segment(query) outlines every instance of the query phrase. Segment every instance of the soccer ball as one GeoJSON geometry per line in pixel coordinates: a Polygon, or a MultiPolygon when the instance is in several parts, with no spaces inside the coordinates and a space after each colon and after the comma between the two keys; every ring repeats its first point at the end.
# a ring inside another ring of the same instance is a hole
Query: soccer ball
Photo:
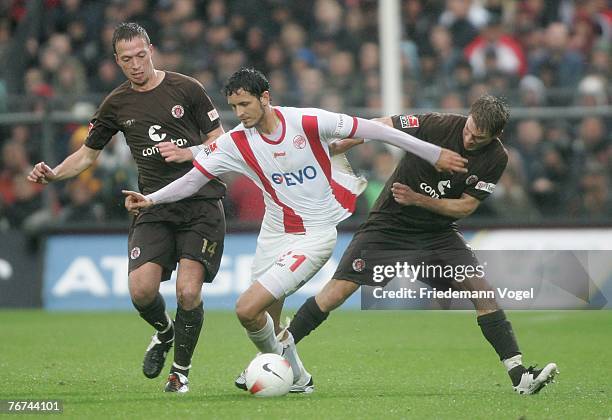
{"type": "Polygon", "coordinates": [[[266,397],[281,396],[288,393],[293,383],[293,372],[289,362],[280,355],[269,353],[259,355],[253,359],[246,369],[246,386],[250,393],[258,397],[266,397]]]}

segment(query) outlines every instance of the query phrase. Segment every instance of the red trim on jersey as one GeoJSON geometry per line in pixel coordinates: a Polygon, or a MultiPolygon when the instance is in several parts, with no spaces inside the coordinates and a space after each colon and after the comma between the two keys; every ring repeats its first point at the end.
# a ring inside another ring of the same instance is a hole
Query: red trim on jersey
{"type": "Polygon", "coordinates": [[[353,126],[351,131],[348,136],[348,138],[352,138],[354,135],[357,129],[358,125],[358,121],[356,117],[352,117],[353,119],[353,126]]]}
{"type": "Polygon", "coordinates": [[[279,119],[282,126],[282,130],[280,138],[277,140],[272,140],[266,137],[263,133],[259,133],[263,140],[268,143],[271,144],[276,145],[281,143],[284,139],[286,132],[286,123],[284,117],[280,111],[275,108],[273,109],[279,119]]]}
{"type": "Polygon", "coordinates": [[[349,190],[332,179],[331,162],[324,150],[319,135],[317,116],[308,116],[304,115],[302,118],[302,125],[312,151],[318,163],[319,163],[336,199],[342,207],[348,210],[352,213],[355,209],[357,196],[349,190]]]}
{"type": "Polygon", "coordinates": [[[195,160],[193,160],[193,166],[196,168],[203,174],[210,179],[214,179],[217,178],[213,175],[202,166],[195,160]]]}
{"type": "Polygon", "coordinates": [[[259,178],[265,191],[269,194],[275,203],[283,209],[283,222],[286,233],[305,233],[305,230],[302,218],[296,214],[294,210],[280,201],[276,193],[269,180],[265,177],[264,173],[255,156],[244,131],[233,131],[230,135],[248,166],[254,171],[259,178]]]}

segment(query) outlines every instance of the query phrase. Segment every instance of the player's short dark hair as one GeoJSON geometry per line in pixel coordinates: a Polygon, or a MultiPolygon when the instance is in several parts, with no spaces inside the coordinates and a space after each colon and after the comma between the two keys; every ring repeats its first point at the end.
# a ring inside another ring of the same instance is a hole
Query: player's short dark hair
{"type": "Polygon", "coordinates": [[[223,92],[226,97],[236,93],[241,89],[258,98],[260,98],[264,92],[270,90],[270,85],[268,80],[263,73],[253,68],[241,68],[228,78],[223,88],[223,92]]]}
{"type": "Polygon", "coordinates": [[[141,37],[146,43],[148,46],[150,43],[150,39],[147,32],[143,27],[136,23],[131,22],[127,23],[125,22],[120,24],[115,28],[112,39],[113,51],[116,55],[116,45],[119,41],[124,40],[129,41],[136,37],[141,37]]]}
{"type": "Polygon", "coordinates": [[[481,96],[471,105],[470,114],[476,126],[481,130],[488,135],[493,136],[500,134],[508,121],[510,114],[508,106],[503,99],[486,94],[481,96]]]}

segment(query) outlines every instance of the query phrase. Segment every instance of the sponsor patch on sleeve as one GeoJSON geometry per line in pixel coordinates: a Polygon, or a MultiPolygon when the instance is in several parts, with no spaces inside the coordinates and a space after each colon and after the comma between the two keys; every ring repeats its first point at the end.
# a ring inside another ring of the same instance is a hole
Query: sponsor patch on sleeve
{"type": "Polygon", "coordinates": [[[485,181],[480,181],[476,184],[475,189],[484,191],[492,194],[496,186],[496,184],[484,182],[485,181]]]}
{"type": "Polygon", "coordinates": [[[216,109],[210,110],[207,114],[211,122],[217,120],[219,117],[219,115],[216,109]]]}
{"type": "Polygon", "coordinates": [[[217,145],[216,142],[213,142],[207,146],[204,146],[203,150],[204,152],[207,156],[211,154],[217,149],[217,145]]]}
{"type": "Polygon", "coordinates": [[[400,115],[399,118],[401,126],[401,128],[415,128],[419,127],[419,122],[418,118],[414,115],[400,115]]]}
{"type": "Polygon", "coordinates": [[[337,122],[336,128],[333,134],[334,137],[340,138],[344,137],[343,132],[345,128],[346,123],[345,118],[343,114],[338,114],[339,118],[337,122]]]}

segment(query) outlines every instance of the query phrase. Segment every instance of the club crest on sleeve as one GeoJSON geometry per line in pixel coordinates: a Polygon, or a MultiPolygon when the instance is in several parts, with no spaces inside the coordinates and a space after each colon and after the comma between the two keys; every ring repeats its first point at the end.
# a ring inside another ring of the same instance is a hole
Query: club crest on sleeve
{"type": "Polygon", "coordinates": [[[418,118],[414,115],[400,115],[399,118],[401,126],[401,128],[415,128],[419,127],[419,122],[418,118]]]}
{"type": "Polygon", "coordinates": [[[293,142],[294,146],[298,149],[304,149],[306,145],[306,140],[303,136],[299,135],[298,135],[294,137],[293,142]]]}
{"type": "Polygon", "coordinates": [[[88,126],[88,134],[89,134],[94,126],[94,123],[92,122],[90,122],[88,126]]]}
{"type": "Polygon", "coordinates": [[[465,184],[469,186],[475,184],[478,180],[478,176],[476,175],[469,175],[465,181],[465,184]]]}
{"type": "Polygon", "coordinates": [[[175,105],[174,107],[173,105],[171,112],[173,117],[179,119],[183,117],[184,113],[184,108],[180,105],[175,105]]]}
{"type": "Polygon", "coordinates": [[[141,252],[140,248],[139,247],[135,247],[131,250],[130,254],[130,258],[133,260],[137,259],[140,256],[141,252]]]}
{"type": "Polygon", "coordinates": [[[354,259],[352,263],[352,267],[355,272],[361,272],[365,269],[365,265],[366,265],[364,260],[360,258],[356,258],[358,259],[354,259]]]}

